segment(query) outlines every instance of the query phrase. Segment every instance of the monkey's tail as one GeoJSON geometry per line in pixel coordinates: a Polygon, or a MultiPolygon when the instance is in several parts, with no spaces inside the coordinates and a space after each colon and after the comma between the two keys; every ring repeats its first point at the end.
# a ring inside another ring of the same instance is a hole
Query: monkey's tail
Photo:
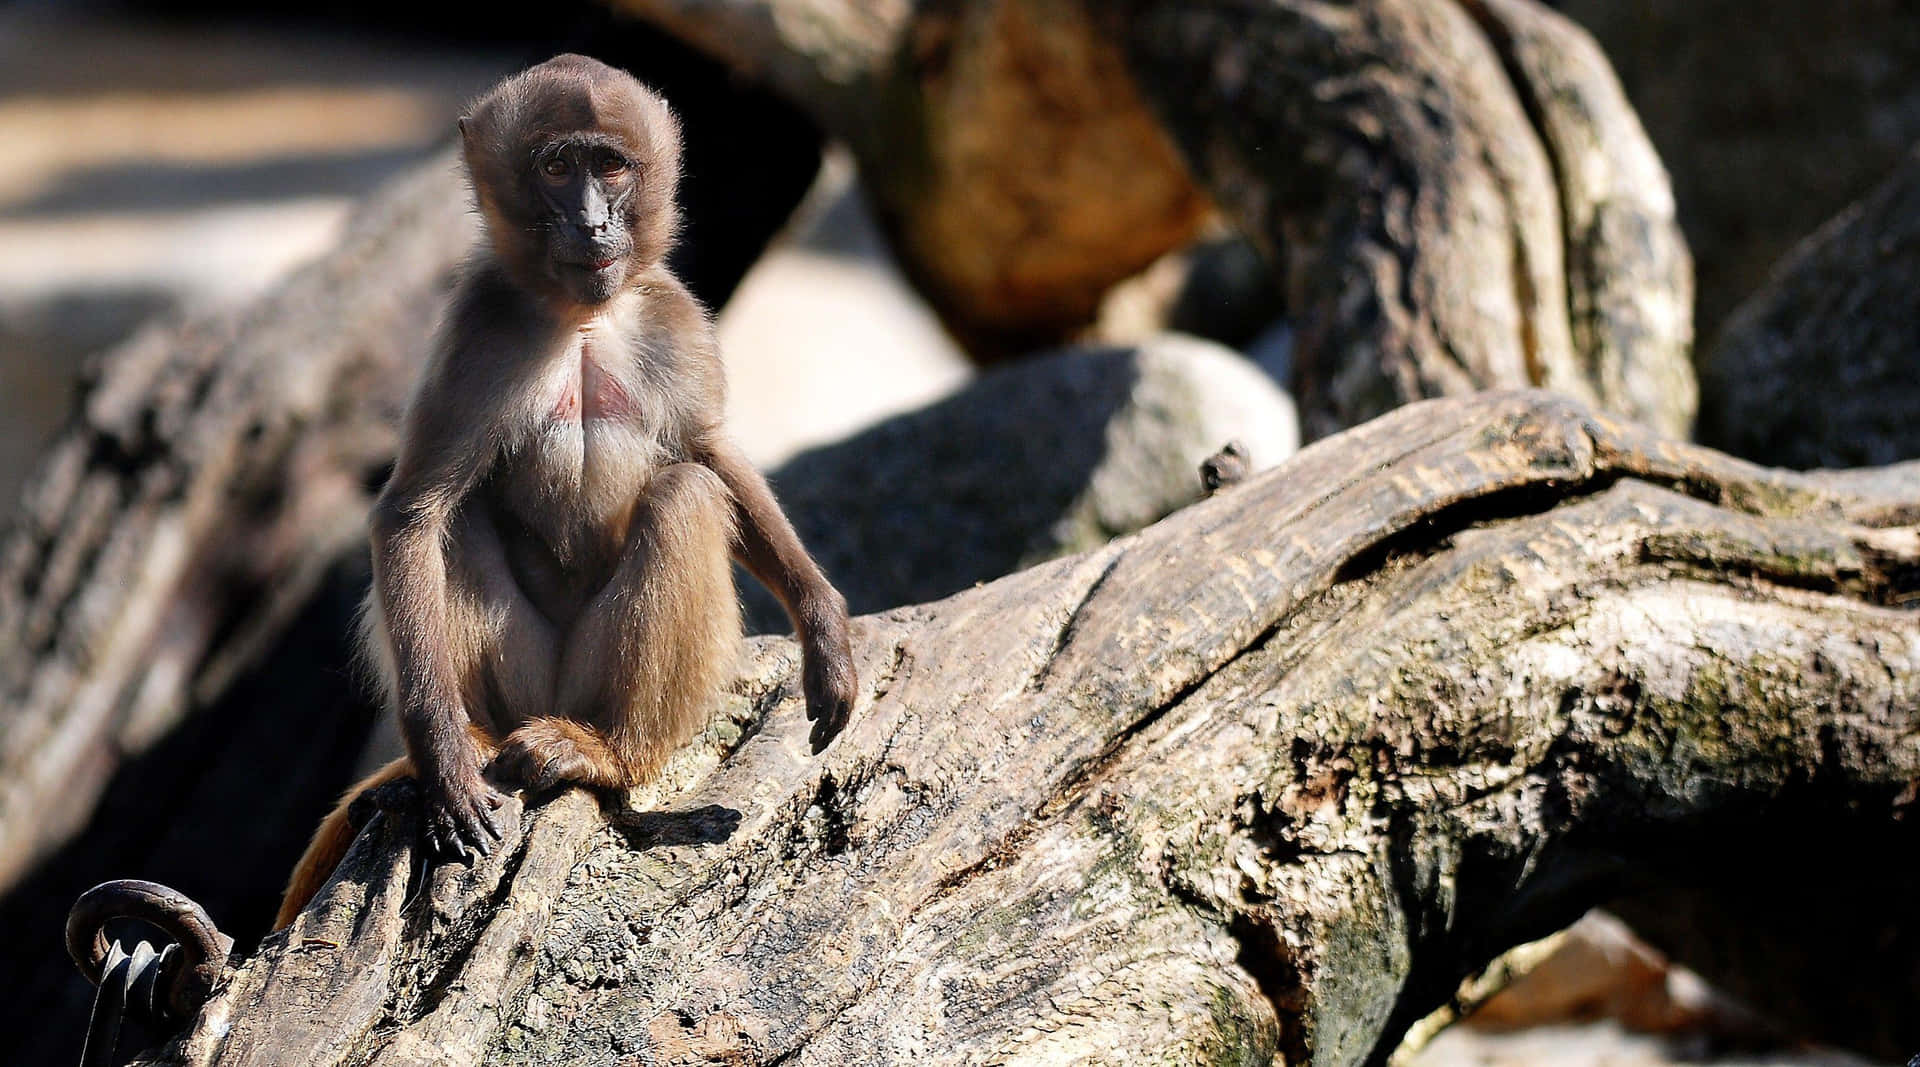
{"type": "Polygon", "coordinates": [[[402,757],[389,763],[347,790],[332,811],[325,817],[291,875],[273,926],[275,931],[286,928],[318,893],[345,855],[357,833],[348,816],[350,805],[364,792],[397,779],[414,776],[414,766],[409,758],[402,757]]]}

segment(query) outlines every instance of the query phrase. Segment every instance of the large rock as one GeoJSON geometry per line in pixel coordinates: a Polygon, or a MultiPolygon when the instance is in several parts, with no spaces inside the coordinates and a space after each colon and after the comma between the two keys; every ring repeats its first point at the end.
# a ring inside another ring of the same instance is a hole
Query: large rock
{"type": "Polygon", "coordinates": [[[1920,220],[1920,150],[1870,195],[1804,241],[1775,270],[1773,279],[1730,317],[1725,329],[1701,363],[1702,404],[1697,438],[1703,443],[1762,463],[1800,468],[1872,466],[1920,457],[1920,424],[1913,416],[1920,400],[1920,220]]]}
{"type": "MultiPolygon", "coordinates": [[[[1133,349],[1069,349],[996,370],[941,402],[885,421],[839,443],[801,453],[771,476],[802,537],[858,613],[938,598],[1041,560],[1082,550],[1156,521],[1202,495],[1197,465],[1231,438],[1246,444],[1257,469],[1290,456],[1298,444],[1292,400],[1247,359],[1221,345],[1167,334],[1133,349]]],[[[785,630],[787,623],[775,600],[753,581],[741,582],[750,626],[757,631],[785,630]]]]}
{"type": "Polygon", "coordinates": [[[1683,225],[1698,268],[1697,335],[1713,337],[1734,308],[1765,281],[1768,271],[1795,243],[1878,182],[1920,137],[1920,6],[1909,0],[1685,0],[1564,0],[1560,8],[1589,28],[1605,49],[1672,177],[1683,225]]]}

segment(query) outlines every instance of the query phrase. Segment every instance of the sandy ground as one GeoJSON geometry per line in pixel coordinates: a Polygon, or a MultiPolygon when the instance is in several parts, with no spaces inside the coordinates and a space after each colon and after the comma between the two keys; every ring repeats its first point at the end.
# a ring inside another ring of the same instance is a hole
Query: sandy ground
{"type": "MultiPolygon", "coordinates": [[[[154,313],[242,302],[330,246],[354,202],[439,144],[462,101],[505,71],[503,58],[349,39],[104,23],[32,5],[0,9],[0,501],[12,501],[35,452],[65,417],[73,377],[87,355],[117,341],[154,313]]],[[[731,379],[730,424],[763,465],[949,392],[972,372],[890,262],[844,157],[834,154],[789,229],[747,278],[718,321],[731,379]]],[[[1424,1067],[1550,1065],[1565,1067],[1648,1067],[1675,1063],[1856,1065],[1837,1054],[1716,1055],[1695,1037],[1640,1034],[1604,1020],[1495,1034],[1460,1026],[1444,1032],[1409,1062],[1424,1067]]]]}

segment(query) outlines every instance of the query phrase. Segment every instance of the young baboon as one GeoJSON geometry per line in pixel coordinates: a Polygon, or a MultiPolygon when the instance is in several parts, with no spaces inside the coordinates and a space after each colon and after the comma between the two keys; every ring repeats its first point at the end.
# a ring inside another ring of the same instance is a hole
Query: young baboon
{"type": "Polygon", "coordinates": [[[325,822],[292,877],[275,926],[284,928],[315,894],[351,841],[346,806],[359,792],[398,777],[418,777],[425,803],[427,844],[439,856],[485,855],[501,834],[495,810],[504,798],[487,780],[539,790],[563,781],[610,788],[642,783],[699,728],[736,660],[741,625],[728,557],[737,558],[784,601],[804,648],[803,685],[816,752],[842,727],[856,692],[845,603],[804,549],[764,481],[722,429],[724,376],[708,314],[663,264],[675,236],[680,133],[666,102],[626,73],[584,56],[562,55],[507,79],[478,100],[458,125],[486,239],[467,265],[407,416],[394,470],[372,513],[374,580],[362,638],[402,725],[407,755],[355,786],[325,822]]]}

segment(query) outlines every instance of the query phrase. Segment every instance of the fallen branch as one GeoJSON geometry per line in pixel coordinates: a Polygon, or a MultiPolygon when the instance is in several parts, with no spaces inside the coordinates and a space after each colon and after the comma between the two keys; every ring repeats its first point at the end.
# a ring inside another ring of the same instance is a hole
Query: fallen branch
{"type": "MultiPolygon", "coordinates": [[[[1626,885],[1719,885],[1781,839],[1875,841],[1854,866],[1912,880],[1920,691],[1920,467],[1809,476],[1760,469],[1531,392],[1417,404],[1343,434],[1132,537],[940,601],[861,619],[855,639],[867,690],[850,728],[822,758],[808,757],[790,642],[759,638],[722,717],[612,826],[577,792],[545,804],[481,869],[443,868],[418,885],[409,815],[378,817],[316,906],[233,972],[169,1063],[1056,1062],[1381,1061],[1403,1030],[1501,949],[1556,928],[1626,885]]],[[[1833,900],[1846,893],[1821,864],[1773,864],[1771,877],[1833,900]]],[[[1855,990],[1902,1011],[1898,1039],[1920,1042],[1908,987],[1855,990]]],[[[1777,974],[1775,988],[1834,981],[1830,974],[1777,974]]]]}

